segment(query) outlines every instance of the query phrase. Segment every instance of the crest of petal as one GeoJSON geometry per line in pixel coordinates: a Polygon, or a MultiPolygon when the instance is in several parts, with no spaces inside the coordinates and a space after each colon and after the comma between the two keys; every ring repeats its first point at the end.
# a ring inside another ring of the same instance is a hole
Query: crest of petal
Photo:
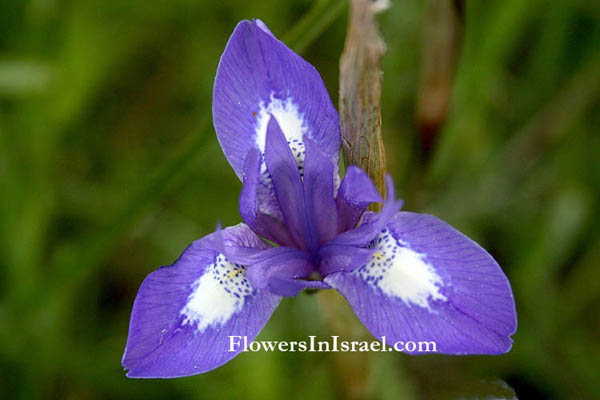
{"type": "Polygon", "coordinates": [[[304,137],[310,137],[336,165],[339,157],[340,139],[338,115],[330,99],[324,84],[315,68],[274,37],[262,21],[243,21],[238,24],[228,42],[219,64],[215,81],[213,97],[213,120],[218,139],[226,157],[238,176],[242,177],[245,158],[251,148],[258,148],[262,153],[265,149],[267,127],[272,114],[280,125],[287,141],[292,148],[299,166],[303,164],[304,150],[304,137]]]}
{"type": "Polygon", "coordinates": [[[351,164],[347,169],[338,191],[336,199],[336,204],[339,216],[338,225],[338,232],[343,232],[355,227],[359,220],[362,214],[372,202],[382,202],[383,200],[368,175],[361,169],[351,164]]]}
{"type": "Polygon", "coordinates": [[[237,355],[241,349],[229,352],[229,336],[247,336],[250,341],[257,335],[268,320],[281,298],[269,292],[252,287],[247,278],[246,266],[231,262],[214,245],[222,240],[224,246],[252,247],[262,249],[268,248],[246,225],[240,224],[212,234],[191,244],[173,265],[161,268],[149,275],[142,283],[133,306],[127,343],[122,362],[130,377],[147,378],[161,378],[186,376],[208,371],[221,365],[237,355]],[[216,240],[215,235],[221,235],[221,240],[216,240]]]}
{"type": "Polygon", "coordinates": [[[403,204],[403,200],[395,200],[395,190],[391,176],[387,175],[386,180],[387,197],[380,212],[376,213],[370,212],[366,213],[362,221],[358,227],[341,233],[328,243],[331,245],[360,246],[365,246],[374,240],[379,233],[383,230],[386,225],[396,214],[401,208],[403,204]]]}
{"type": "Polygon", "coordinates": [[[452,354],[500,354],[509,350],[512,343],[510,336],[516,331],[516,316],[514,300],[508,280],[494,259],[480,246],[444,222],[432,216],[399,211],[372,243],[375,253],[367,264],[350,272],[336,272],[326,277],[324,281],[338,290],[348,301],[356,314],[373,335],[379,338],[385,336],[388,341],[435,341],[438,352],[452,354]]]}

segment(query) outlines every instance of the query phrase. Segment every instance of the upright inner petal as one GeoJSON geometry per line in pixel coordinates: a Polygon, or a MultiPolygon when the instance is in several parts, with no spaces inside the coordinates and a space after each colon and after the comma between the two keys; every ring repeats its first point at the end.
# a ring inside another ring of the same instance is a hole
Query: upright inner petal
{"type": "Polygon", "coordinates": [[[416,305],[431,310],[429,301],[447,301],[446,297],[440,292],[443,282],[441,278],[427,261],[424,255],[414,251],[406,244],[401,242],[394,238],[389,230],[385,228],[373,242],[373,247],[377,250],[367,264],[353,272],[370,285],[379,289],[388,296],[399,298],[407,305],[416,305]]]}
{"type": "Polygon", "coordinates": [[[262,157],[257,149],[252,149],[246,157],[244,176],[244,185],[240,197],[240,213],[245,222],[258,234],[281,245],[289,246],[294,245],[289,233],[283,222],[283,218],[272,186],[271,178],[269,177],[271,184],[270,188],[273,205],[272,207],[278,211],[274,215],[270,214],[261,208],[261,199],[259,195],[260,188],[264,186],[259,181],[260,177],[259,172],[262,157]]]}
{"type": "Polygon", "coordinates": [[[231,317],[242,309],[246,298],[255,294],[246,277],[246,267],[241,265],[229,262],[223,254],[218,254],[213,263],[207,266],[204,274],[192,284],[192,291],[186,304],[179,313],[184,317],[183,324],[196,324],[196,330],[200,333],[210,326],[214,327],[224,325],[231,317]]]}
{"type": "Polygon", "coordinates": [[[299,172],[292,152],[275,118],[271,118],[267,128],[267,139],[265,147],[265,162],[273,184],[277,201],[291,237],[299,249],[306,250],[316,250],[318,246],[318,239],[316,234],[312,231],[305,201],[305,197],[302,179],[299,172]]]}
{"type": "Polygon", "coordinates": [[[311,234],[317,235],[316,242],[320,245],[332,239],[337,234],[338,220],[338,213],[334,196],[334,175],[338,176],[334,164],[326,157],[312,140],[307,139],[306,143],[308,152],[306,158],[303,183],[307,213],[311,226],[311,234]]]}

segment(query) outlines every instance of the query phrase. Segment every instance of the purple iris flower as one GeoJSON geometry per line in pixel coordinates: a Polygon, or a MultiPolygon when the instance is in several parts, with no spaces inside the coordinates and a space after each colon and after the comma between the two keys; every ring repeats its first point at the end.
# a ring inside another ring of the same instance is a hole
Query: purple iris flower
{"type": "Polygon", "coordinates": [[[509,350],[516,327],[515,307],[510,285],[496,261],[482,247],[435,216],[400,211],[401,202],[395,200],[392,179],[387,177],[387,198],[380,213],[365,211],[370,203],[383,201],[368,176],[356,166],[350,166],[341,182],[338,173],[340,145],[339,118],[317,70],[278,40],[260,20],[240,22],[230,38],[219,64],[214,88],[213,111],[214,126],[224,154],[243,184],[239,206],[243,223],[220,230],[192,243],[173,264],[152,272],[141,285],[133,307],[127,343],[122,362],[130,378],[177,377],[207,372],[229,361],[241,351],[230,352],[230,336],[246,336],[249,342],[258,335],[283,297],[295,296],[305,288],[336,289],[345,297],[360,320],[376,338],[388,341],[435,341],[439,352],[449,354],[500,354],[509,350]]]}

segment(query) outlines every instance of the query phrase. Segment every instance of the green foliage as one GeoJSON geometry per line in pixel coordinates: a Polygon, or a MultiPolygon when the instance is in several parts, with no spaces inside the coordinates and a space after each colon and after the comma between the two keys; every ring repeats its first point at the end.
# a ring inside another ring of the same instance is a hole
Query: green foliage
{"type": "MultiPolygon", "coordinates": [[[[259,17],[318,68],[337,103],[337,65],[344,41],[347,8],[343,0],[247,1],[103,1],[3,0],[0,4],[0,332],[0,398],[152,399],[235,398],[348,398],[351,385],[335,353],[247,353],[214,372],[181,380],[143,381],[126,379],[120,365],[131,305],[143,277],[158,266],[171,263],[190,242],[210,232],[219,220],[225,225],[238,223],[237,200],[241,186],[219,149],[211,124],[211,92],[218,59],[233,28],[240,19],[259,17]]],[[[379,20],[389,50],[384,60],[383,131],[390,169],[409,210],[434,213],[478,240],[497,257],[512,282],[520,321],[512,352],[498,357],[412,357],[396,354],[368,355],[360,366],[366,376],[365,393],[369,398],[476,398],[510,391],[494,380],[506,380],[522,398],[600,398],[597,362],[600,358],[600,268],[600,73],[600,7],[593,2],[516,0],[500,2],[466,2],[463,40],[448,114],[430,159],[421,157],[415,112],[426,9],[421,0],[397,1],[379,20]]],[[[350,341],[366,337],[365,330],[338,332],[327,323],[321,293],[284,301],[260,338],[277,340],[337,334],[350,341]]],[[[353,320],[348,306],[339,312],[353,320]]]]}

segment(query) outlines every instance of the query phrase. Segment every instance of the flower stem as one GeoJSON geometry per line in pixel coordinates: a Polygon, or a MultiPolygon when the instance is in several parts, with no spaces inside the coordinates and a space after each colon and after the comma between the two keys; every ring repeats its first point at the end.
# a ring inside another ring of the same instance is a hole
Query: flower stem
{"type": "MultiPolygon", "coordinates": [[[[385,45],[378,31],[375,15],[387,7],[389,2],[380,0],[350,0],[350,10],[348,30],[343,53],[340,60],[340,94],[339,103],[343,158],[345,166],[353,164],[358,166],[368,173],[382,195],[385,196],[385,177],[386,171],[385,152],[381,132],[381,83],[382,79],[381,62],[385,49],[385,45]]],[[[332,357],[338,380],[338,386],[344,398],[351,399],[367,398],[370,356],[366,353],[337,353],[332,357]]],[[[353,338],[366,333],[356,318],[347,318],[351,314],[343,298],[333,291],[323,291],[318,298],[330,331],[353,338]]]]}
{"type": "Polygon", "coordinates": [[[379,33],[375,16],[379,12],[387,8],[388,1],[351,0],[348,30],[343,53],[340,60],[340,97],[339,102],[343,157],[345,166],[355,164],[367,172],[382,195],[385,195],[385,177],[386,169],[385,152],[381,131],[381,84],[382,78],[381,61],[386,49],[385,44],[379,33]]]}

